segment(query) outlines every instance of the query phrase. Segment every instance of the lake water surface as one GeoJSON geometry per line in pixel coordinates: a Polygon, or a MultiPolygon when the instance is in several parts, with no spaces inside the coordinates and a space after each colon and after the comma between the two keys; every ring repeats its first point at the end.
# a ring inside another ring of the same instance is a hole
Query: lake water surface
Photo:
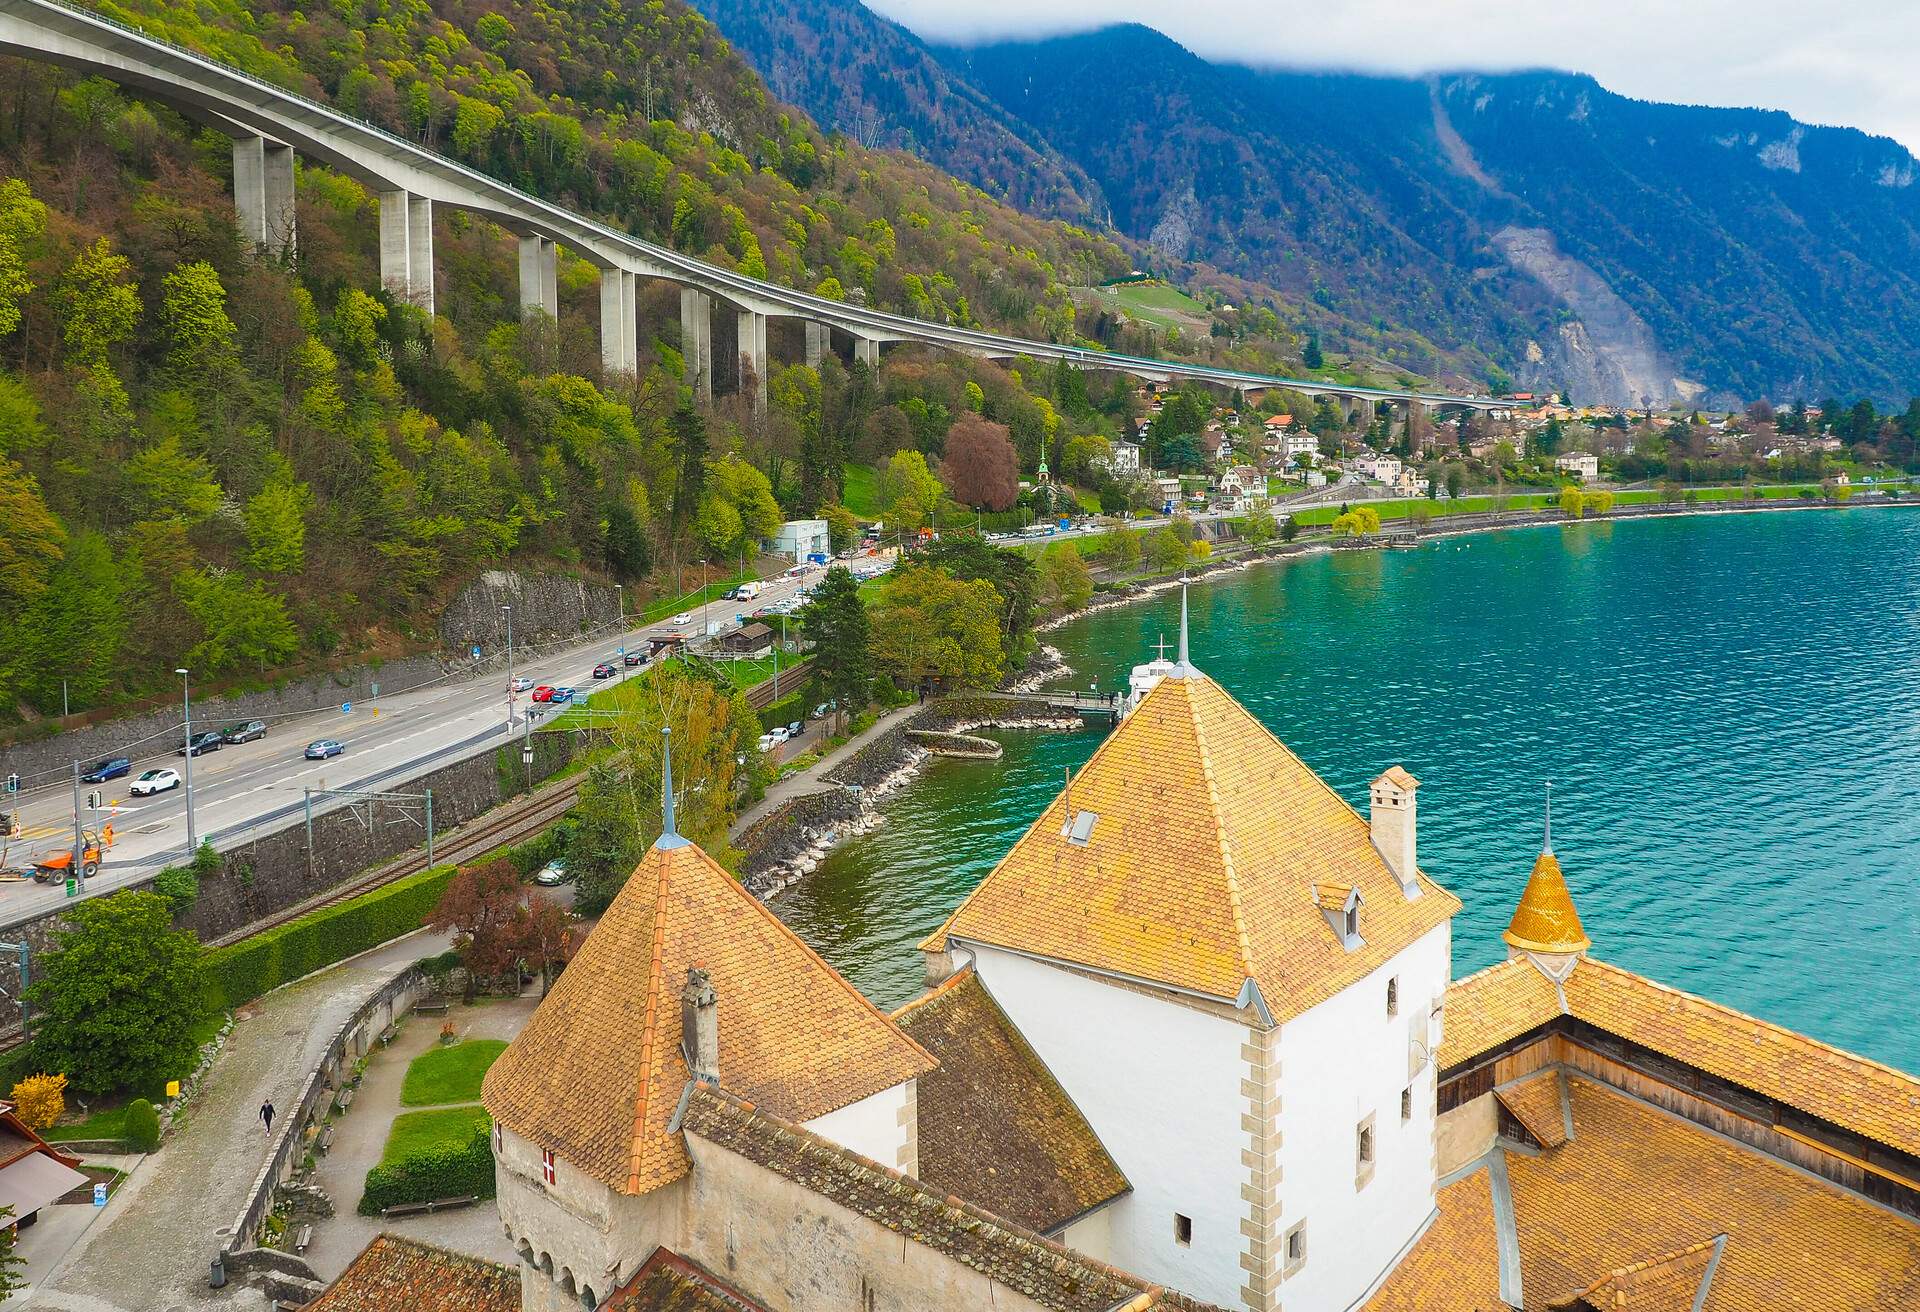
{"type": "MultiPolygon", "coordinates": [[[[1252,569],[1192,588],[1192,658],[1363,811],[1370,779],[1396,762],[1420,777],[1420,864],[1466,903],[1453,928],[1456,977],[1502,958],[1500,936],[1541,842],[1542,781],[1554,782],[1554,843],[1599,957],[1910,1070],[1920,1071],[1920,1027],[1912,1022],[1920,954],[1920,511],[1863,509],[1558,526],[1444,540],[1410,551],[1341,553],[1252,569]]],[[[999,763],[939,762],[888,802],[886,825],[842,847],[774,905],[786,921],[883,1007],[917,993],[922,969],[914,945],[981,879],[1105,732],[1008,734],[999,763]]],[[[1116,686],[1178,622],[1178,593],[1083,618],[1049,636],[1075,668],[1074,685],[1116,686]]]]}

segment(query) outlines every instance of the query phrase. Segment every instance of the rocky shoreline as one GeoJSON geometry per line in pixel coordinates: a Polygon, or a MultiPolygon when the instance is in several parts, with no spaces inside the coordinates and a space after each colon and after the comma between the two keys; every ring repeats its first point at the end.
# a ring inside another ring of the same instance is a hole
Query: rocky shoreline
{"type": "Polygon", "coordinates": [[[984,729],[1040,729],[1071,732],[1084,727],[1078,714],[1063,714],[1045,705],[1003,701],[989,697],[960,697],[934,702],[895,726],[823,777],[824,791],[803,796],[759,820],[741,837],[740,846],[747,854],[741,868],[742,883],[757,896],[768,901],[814,869],[835,845],[885,823],[878,804],[917,775],[933,754],[914,735],[964,739],[984,729]]]}

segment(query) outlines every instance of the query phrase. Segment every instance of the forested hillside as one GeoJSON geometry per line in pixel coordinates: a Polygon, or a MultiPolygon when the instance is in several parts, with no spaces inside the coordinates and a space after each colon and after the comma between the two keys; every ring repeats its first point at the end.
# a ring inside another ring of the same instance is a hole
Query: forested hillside
{"type": "MultiPolygon", "coordinates": [[[[769,418],[727,402],[706,413],[684,403],[672,287],[649,288],[642,319],[656,330],[636,379],[600,377],[594,271],[564,257],[558,323],[520,324],[511,237],[455,213],[442,213],[436,238],[438,318],[393,300],[378,287],[376,201],[356,182],[304,165],[299,176],[299,257],[289,264],[243,256],[233,227],[228,140],[103,83],[30,61],[0,63],[0,604],[0,715],[58,712],[64,692],[75,709],[169,687],[180,663],[204,681],[260,676],[291,665],[420,647],[438,602],[480,569],[511,561],[639,581],[701,556],[731,562],[786,509],[811,511],[838,496],[841,464],[854,452],[944,443],[946,403],[992,405],[1026,432],[1029,462],[1061,422],[1001,370],[979,365],[984,387],[943,366],[884,380],[837,364],[779,369],[769,418]]],[[[340,4],[322,10],[212,0],[195,6],[156,3],[110,11],[650,237],[757,274],[919,315],[1054,337],[1075,331],[1068,286],[1125,270],[1119,248],[1081,230],[1029,218],[902,154],[867,151],[785,112],[703,18],[667,0],[629,9],[580,4],[340,4]]]]}
{"type": "Polygon", "coordinates": [[[1920,342],[1905,327],[1920,308],[1920,165],[1898,144],[1851,130],[1807,127],[1779,113],[1646,104],[1611,94],[1589,78],[1555,72],[1409,79],[1249,69],[1205,62],[1149,28],[1128,25],[1057,38],[935,50],[972,116],[929,134],[914,90],[929,79],[903,54],[896,96],[873,86],[872,31],[857,0],[800,6],[773,0],[705,0],[726,31],[762,64],[805,50],[815,68],[861,68],[858,77],[813,77],[798,88],[816,116],[849,104],[890,108],[886,128],[912,134],[933,161],[978,181],[984,158],[964,123],[989,122],[972,136],[997,142],[1011,123],[1031,149],[1085,172],[1118,233],[1155,249],[1157,261],[1194,260],[1303,304],[1333,349],[1371,351],[1426,375],[1485,351],[1521,383],[1615,404],[1722,403],[1840,394],[1902,400],[1920,376],[1920,342]],[[1368,329],[1405,328],[1425,340],[1426,357],[1402,335],[1393,353],[1367,341],[1368,329]]]}

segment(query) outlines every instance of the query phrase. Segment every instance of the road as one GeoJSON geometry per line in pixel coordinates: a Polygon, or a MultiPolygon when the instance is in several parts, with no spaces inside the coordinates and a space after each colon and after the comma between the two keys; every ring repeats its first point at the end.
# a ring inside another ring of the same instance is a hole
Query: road
{"type": "MultiPolygon", "coordinates": [[[[508,706],[504,673],[494,672],[332,710],[270,721],[266,738],[200,755],[193,762],[194,839],[219,844],[249,830],[263,833],[301,821],[305,789],[395,788],[447,761],[487,750],[506,741],[508,706]],[[346,753],[322,762],[304,759],[305,744],[322,737],[339,739],[346,753]]],[[[128,785],[145,767],[185,767],[175,750],[134,764],[133,775],[81,788],[101,793],[100,824],[111,820],[117,837],[100,874],[87,881],[87,894],[109,891],[187,853],[185,788],[149,798],[131,797],[128,785]]],[[[661,622],[607,634],[530,657],[516,655],[515,672],[539,683],[568,684],[585,694],[597,685],[590,672],[599,661],[613,662],[626,678],[641,672],[621,666],[615,650],[643,646],[649,637],[698,633],[703,612],[695,608],[690,625],[661,622]]],[[[72,843],[73,803],[70,785],[23,793],[16,808],[22,831],[6,852],[6,863],[25,867],[36,854],[64,851],[72,843]]],[[[63,885],[0,882],[0,925],[43,912],[67,901],[63,885]]],[[[711,602],[705,619],[733,628],[737,612],[789,600],[825,572],[815,567],[803,575],[777,575],[752,602],[711,602]]],[[[530,702],[522,694],[513,712],[513,731],[521,732],[530,702]]],[[[204,728],[224,728],[230,720],[211,717],[204,728]]],[[[316,812],[338,805],[316,803],[316,812]]]]}

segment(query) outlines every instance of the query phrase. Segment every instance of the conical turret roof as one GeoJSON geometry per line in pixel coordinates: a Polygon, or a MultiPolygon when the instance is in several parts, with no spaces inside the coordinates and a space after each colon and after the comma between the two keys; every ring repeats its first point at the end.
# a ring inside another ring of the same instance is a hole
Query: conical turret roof
{"type": "Polygon", "coordinates": [[[1524,951],[1547,953],[1580,953],[1591,947],[1557,859],[1549,847],[1541,852],[1535,863],[1519,904],[1503,938],[1511,947],[1524,951]]]}

